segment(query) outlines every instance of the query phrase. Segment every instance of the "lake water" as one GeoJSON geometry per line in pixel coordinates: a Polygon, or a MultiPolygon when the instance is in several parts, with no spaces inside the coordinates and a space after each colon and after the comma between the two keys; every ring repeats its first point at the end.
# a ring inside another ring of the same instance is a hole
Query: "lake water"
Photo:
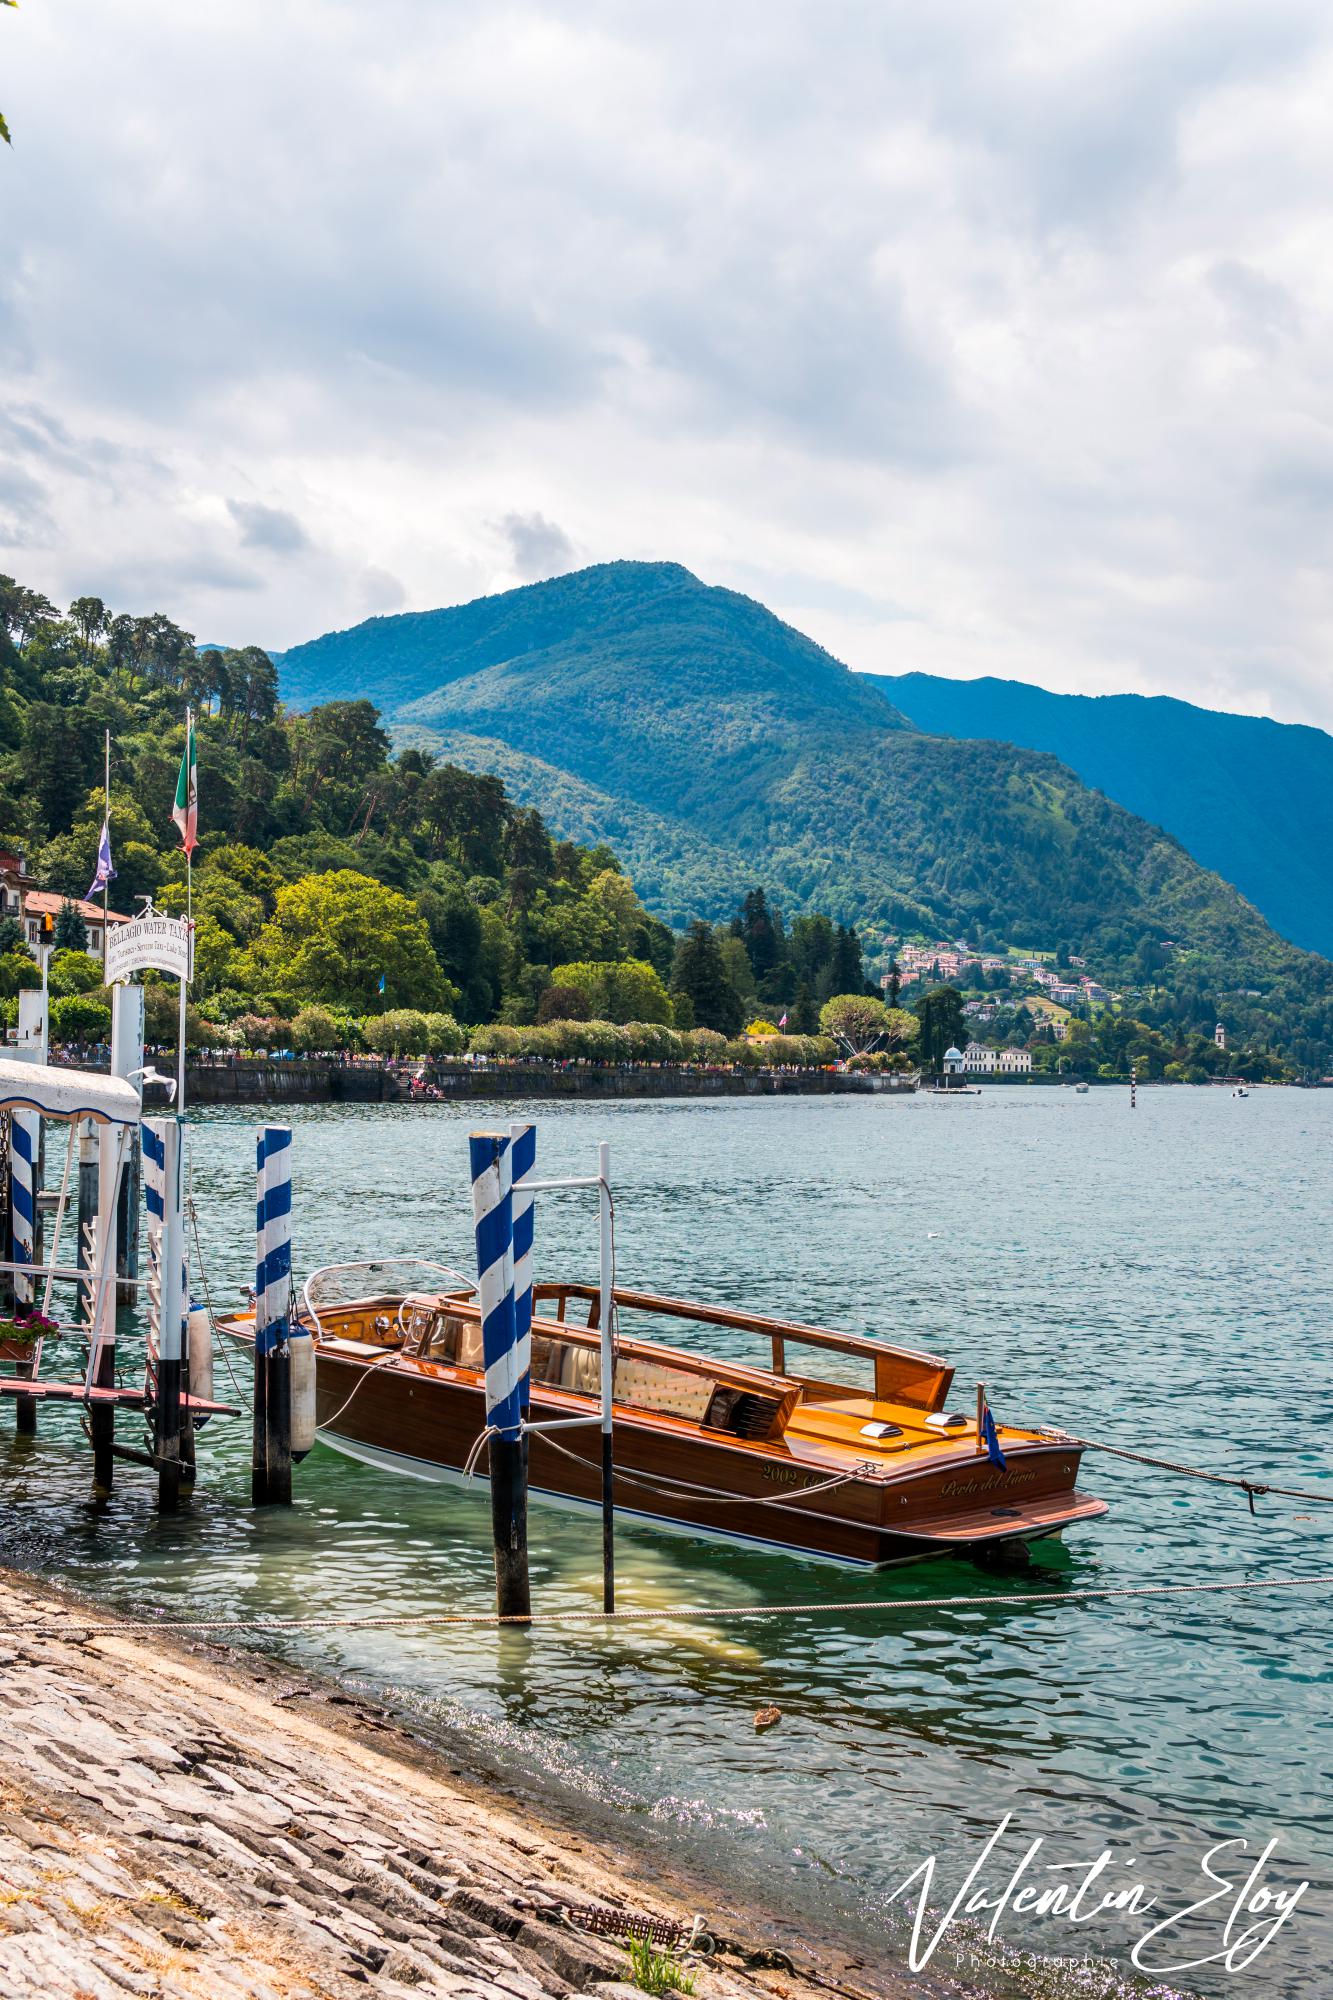
{"type": "MultiPolygon", "coordinates": [[[[1333,1944],[1333,1675],[1329,1590],[1037,1607],[1005,1604],[1012,1591],[1331,1572],[1329,1510],[1210,1488],[1088,1455],[1082,1484],[1111,1500],[1112,1512],[1012,1577],[951,1560],[872,1576],[624,1525],[618,1539],[621,1603],[832,1601],[976,1593],[981,1609],[806,1617],[712,1629],[687,1625],[537,1632],[326,1633],[266,1641],[287,1656],[377,1691],[444,1736],[464,1724],[511,1783],[575,1796],[589,1824],[706,1865],[802,1922],[840,1928],[870,1960],[904,1964],[906,1916],[890,1892],[935,1853],[945,1905],[1005,1813],[1014,1820],[981,1880],[997,1891],[1038,1836],[1030,1879],[1047,1888],[1111,1851],[1101,1889],[1149,1885],[1151,1916],[1110,1910],[1082,1925],[1005,1913],[992,1946],[974,1923],[933,1960],[1013,1994],[1138,1992],[1126,1954],[1151,1923],[1211,1892],[1201,1862],[1215,1842],[1245,1839],[1212,1863],[1237,1889],[1269,1839],[1268,1885],[1312,1884],[1290,1920],[1249,1970],[1162,1971],[1160,1989],[1311,2000],[1328,1993],[1333,1944]],[[781,1725],[757,1737],[754,1710],[780,1705],[781,1725]]],[[[538,1105],[539,1170],[590,1173],[599,1137],[611,1141],[621,1281],[876,1332],[946,1354],[958,1367],[960,1409],[981,1377],[1001,1418],[1042,1420],[1179,1459],[1333,1493],[1333,1093],[1143,1090],[1132,1114],[1127,1092],[991,1089],[979,1097],[538,1105]]],[[[108,1513],[85,1509],[90,1464],[67,1417],[44,1413],[36,1453],[0,1441],[6,1525],[0,1552],[126,1607],[280,1614],[485,1610],[493,1601],[487,1493],[430,1488],[354,1465],[321,1447],[298,1469],[291,1513],[248,1511],[248,1425],[214,1423],[201,1438],[199,1504],[174,1523],[154,1518],[149,1475],[124,1466],[108,1513]]],[[[468,1267],[465,1134],[525,1107],[282,1108],[295,1130],[295,1264],[412,1251],[468,1267]]],[[[193,1133],[193,1176],[215,1302],[230,1301],[253,1267],[253,1130],[260,1112],[201,1112],[193,1133]]],[[[597,1521],[535,1508],[530,1529],[537,1608],[600,1603],[597,1521]]],[[[595,1275],[596,1213],[583,1197],[538,1199],[538,1275],[595,1275]]],[[[1157,1968],[1220,1953],[1234,1890],[1150,1959],[1157,1968]]]]}

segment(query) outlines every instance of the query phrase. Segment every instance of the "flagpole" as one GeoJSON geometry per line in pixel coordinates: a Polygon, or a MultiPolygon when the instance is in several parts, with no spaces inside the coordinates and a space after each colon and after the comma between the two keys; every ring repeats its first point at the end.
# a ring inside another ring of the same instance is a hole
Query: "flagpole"
{"type": "MultiPolygon", "coordinates": [[[[185,1108],[186,1021],[188,979],[183,975],[180,982],[178,1036],[176,1109],[178,1118],[183,1116],[185,1108]]],[[[186,961],[187,973],[191,960],[192,924],[192,847],[186,839],[187,885],[187,900],[186,961]]],[[[190,758],[192,711],[187,704],[186,719],[186,760],[190,758]]]]}
{"type": "MultiPolygon", "coordinates": [[[[110,763],[110,732],[108,727],[105,732],[104,755],[104,821],[109,831],[110,793],[109,773],[110,763]]],[[[104,985],[107,965],[109,924],[109,876],[103,883],[103,957],[104,985]]]]}

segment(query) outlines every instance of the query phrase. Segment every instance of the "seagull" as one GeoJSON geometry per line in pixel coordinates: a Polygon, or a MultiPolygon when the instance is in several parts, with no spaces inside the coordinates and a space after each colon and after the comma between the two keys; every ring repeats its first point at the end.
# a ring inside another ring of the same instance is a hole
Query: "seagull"
{"type": "Polygon", "coordinates": [[[150,1085],[161,1085],[168,1091],[168,1102],[174,1102],[177,1088],[177,1079],[162,1073],[152,1066],[148,1065],[129,1072],[126,1080],[133,1082],[137,1077],[145,1088],[150,1085]]]}

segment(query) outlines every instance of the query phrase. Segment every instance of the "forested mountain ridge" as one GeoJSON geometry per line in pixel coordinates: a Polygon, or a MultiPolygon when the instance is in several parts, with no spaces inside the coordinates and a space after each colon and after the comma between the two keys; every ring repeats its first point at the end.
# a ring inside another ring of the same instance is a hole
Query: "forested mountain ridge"
{"type": "Polygon", "coordinates": [[[284,695],[296,701],[346,684],[338,676],[355,671],[364,686],[399,685],[388,712],[395,734],[481,768],[508,766],[510,782],[562,832],[588,834],[603,800],[616,811],[616,843],[647,905],[677,928],[693,915],[726,915],[742,885],[761,881],[789,913],[821,907],[839,921],[1079,952],[1107,979],[1133,990],[1143,1018],[1202,1026],[1219,1017],[1252,1040],[1268,1036],[1320,1066],[1333,1046],[1333,966],[1290,947],[1235,888],[1198,864],[1175,838],[1087,785],[1056,757],[1002,743],[930,736],[908,724],[875,677],[853,674],[750,600],[706,587],[674,565],[613,564],[449,612],[415,617],[403,638],[412,658],[375,666],[373,651],[395,637],[393,618],[324,639],[279,661],[284,695]],[[525,650],[503,653],[516,634],[525,650]]]}
{"type": "Polygon", "coordinates": [[[963,682],[914,673],[877,677],[891,698],[924,730],[953,737],[999,740],[1055,754],[1085,781],[1172,833],[1200,861],[1237,885],[1284,937],[1305,948],[1333,955],[1333,736],[1317,728],[1204,709],[1173,698],[1133,695],[1085,696],[1053,693],[1030,684],[989,678],[963,682]]]}

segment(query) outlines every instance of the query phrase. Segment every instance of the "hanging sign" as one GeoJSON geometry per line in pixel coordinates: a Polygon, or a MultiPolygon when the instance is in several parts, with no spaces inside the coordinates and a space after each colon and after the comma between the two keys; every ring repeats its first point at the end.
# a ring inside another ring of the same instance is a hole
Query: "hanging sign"
{"type": "Polygon", "coordinates": [[[108,984],[125,983],[133,973],[148,969],[158,969],[187,982],[192,978],[192,928],[185,918],[171,918],[147,912],[140,917],[108,928],[106,943],[106,980],[108,984]]]}

